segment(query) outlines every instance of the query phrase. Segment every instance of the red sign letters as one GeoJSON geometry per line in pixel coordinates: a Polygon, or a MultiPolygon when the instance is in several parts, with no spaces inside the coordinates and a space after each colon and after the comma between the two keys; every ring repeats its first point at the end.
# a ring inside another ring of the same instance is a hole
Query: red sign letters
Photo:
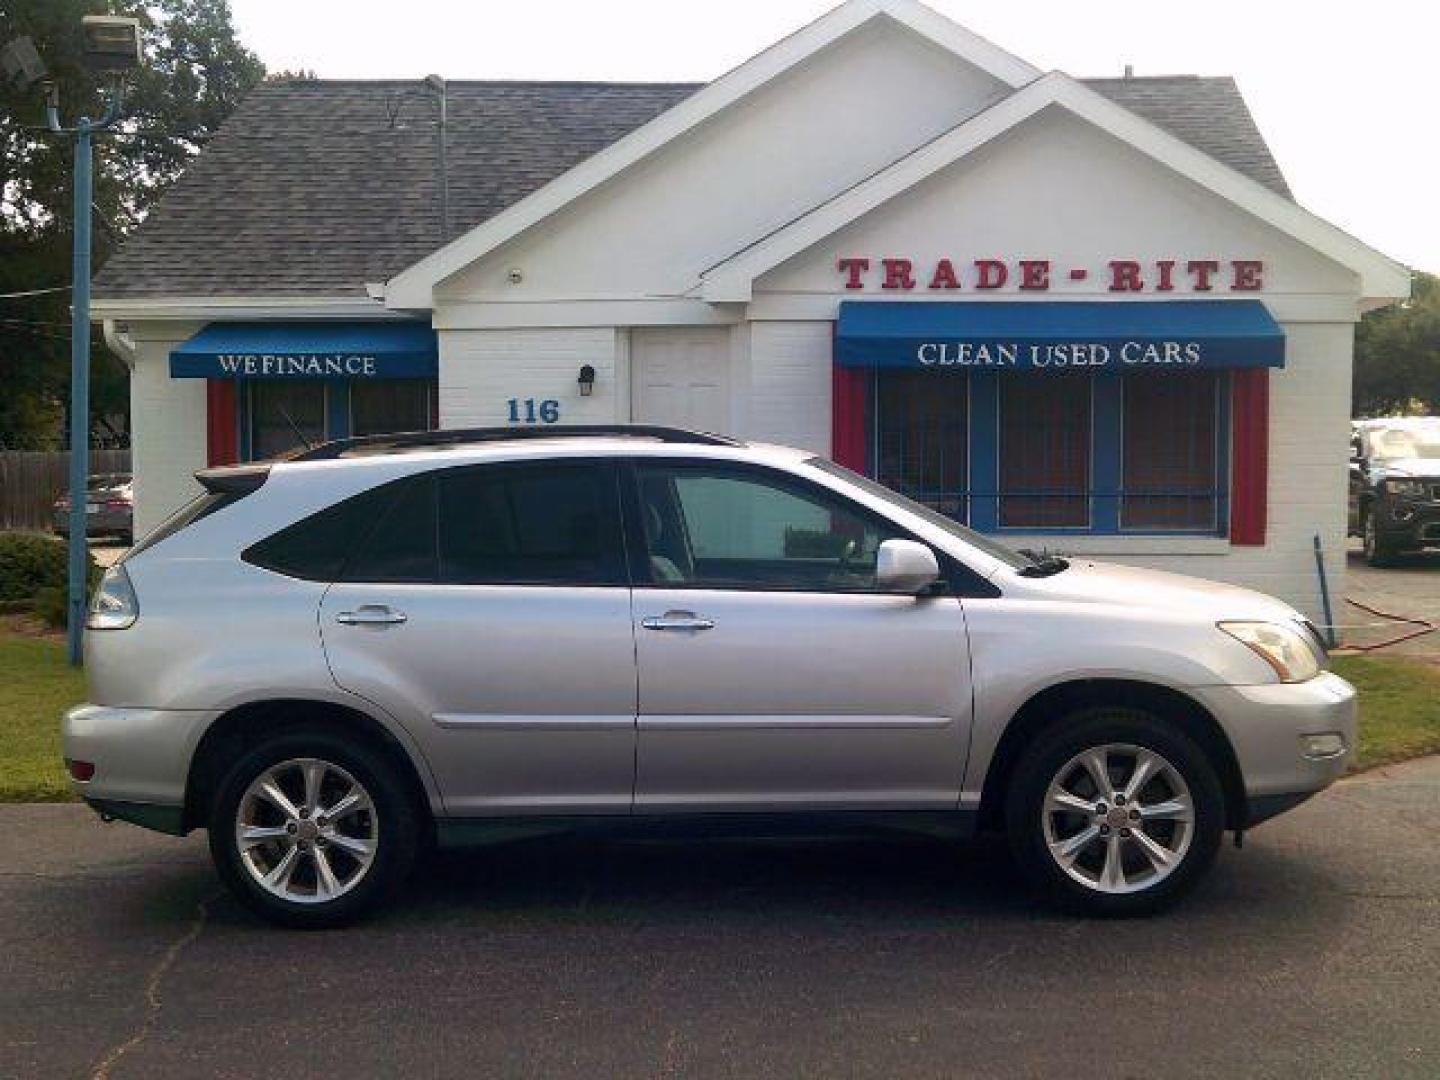
{"type": "MultiPolygon", "coordinates": [[[[1012,284],[1019,291],[1046,291],[1051,288],[1052,270],[1071,281],[1087,281],[1091,269],[1083,266],[1065,267],[1056,271],[1051,260],[982,258],[966,262],[943,258],[922,267],[910,258],[890,257],[875,259],[848,256],[839,258],[837,268],[848,291],[876,286],[889,291],[935,290],[944,292],[967,288],[991,292],[1012,284]]],[[[1263,287],[1263,261],[1252,259],[1231,259],[1200,258],[1184,260],[1168,259],[1145,263],[1132,259],[1113,259],[1106,262],[1102,277],[1110,292],[1163,292],[1260,291],[1263,287]]]]}

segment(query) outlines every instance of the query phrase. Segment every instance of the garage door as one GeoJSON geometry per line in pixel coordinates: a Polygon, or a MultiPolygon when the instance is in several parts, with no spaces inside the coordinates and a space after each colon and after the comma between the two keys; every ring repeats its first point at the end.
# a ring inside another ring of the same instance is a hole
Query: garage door
{"type": "Polygon", "coordinates": [[[695,430],[726,433],[731,429],[729,353],[729,331],[726,327],[645,329],[633,331],[631,342],[634,422],[677,426],[695,430]]]}

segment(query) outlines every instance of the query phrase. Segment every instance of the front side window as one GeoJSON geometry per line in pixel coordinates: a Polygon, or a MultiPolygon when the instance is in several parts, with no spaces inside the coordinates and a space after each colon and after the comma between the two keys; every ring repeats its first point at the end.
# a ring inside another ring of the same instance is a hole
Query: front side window
{"type": "Polygon", "coordinates": [[[650,579],[660,585],[724,588],[823,591],[876,591],[876,554],[882,541],[899,533],[838,498],[775,474],[717,466],[639,465],[640,506],[650,579]]]}

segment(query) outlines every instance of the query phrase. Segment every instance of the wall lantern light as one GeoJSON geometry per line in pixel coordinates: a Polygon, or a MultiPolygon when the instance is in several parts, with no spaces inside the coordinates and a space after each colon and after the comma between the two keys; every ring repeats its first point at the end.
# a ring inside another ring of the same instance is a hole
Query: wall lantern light
{"type": "Polygon", "coordinates": [[[596,378],[596,370],[592,365],[586,364],[580,368],[577,380],[581,397],[588,397],[592,395],[596,378]]]}

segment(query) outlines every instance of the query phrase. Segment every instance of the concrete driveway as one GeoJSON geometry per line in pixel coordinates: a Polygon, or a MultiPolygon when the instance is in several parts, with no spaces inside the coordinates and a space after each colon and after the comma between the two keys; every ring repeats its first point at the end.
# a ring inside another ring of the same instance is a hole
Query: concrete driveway
{"type": "MultiPolygon", "coordinates": [[[[1391,568],[1379,569],[1366,566],[1356,540],[1352,542],[1348,552],[1345,595],[1380,611],[1425,620],[1440,625],[1440,551],[1402,556],[1391,568]]],[[[1407,627],[1399,625],[1368,625],[1387,621],[1347,604],[1337,604],[1335,622],[1353,627],[1343,634],[1346,644],[1373,643],[1406,632],[1407,627]]],[[[1427,655],[1440,656],[1440,631],[1385,650],[1384,654],[1427,655]]]]}
{"type": "Polygon", "coordinates": [[[437,859],[389,914],[353,930],[322,934],[285,933],[261,926],[216,890],[201,836],[179,841],[99,822],[78,807],[0,807],[0,933],[5,961],[0,987],[0,1076],[229,1077],[765,1076],[986,1077],[1437,1077],[1440,1060],[1440,757],[1352,780],[1251,835],[1243,853],[1227,848],[1199,895],[1169,916],[1134,922],[1078,921],[1054,915],[1024,897],[995,844],[956,847],[932,842],[696,845],[534,842],[437,859]]]}

